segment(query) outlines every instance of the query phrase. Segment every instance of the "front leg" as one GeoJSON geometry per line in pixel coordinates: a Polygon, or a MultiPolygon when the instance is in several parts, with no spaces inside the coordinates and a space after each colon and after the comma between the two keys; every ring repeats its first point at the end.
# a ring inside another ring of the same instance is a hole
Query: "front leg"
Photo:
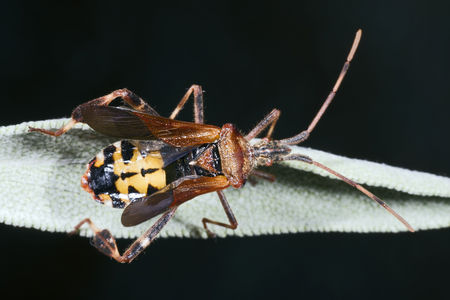
{"type": "Polygon", "coordinates": [[[137,257],[146,248],[150,245],[162,229],[174,215],[177,207],[173,207],[161,216],[150,229],[148,229],[145,233],[126,249],[123,255],[119,253],[115,239],[112,235],[109,230],[105,229],[101,230],[95,226],[93,222],[88,218],[83,220],[77,225],[72,233],[77,232],[82,225],[86,223],[90,226],[91,230],[95,233],[90,243],[102,253],[112,258],[121,263],[129,263],[137,257]]]}
{"type": "Polygon", "coordinates": [[[54,131],[31,127],[29,129],[30,132],[35,131],[45,134],[53,136],[59,136],[65,133],[71,129],[76,123],[83,123],[83,111],[91,109],[95,109],[95,107],[104,107],[109,105],[114,99],[119,98],[123,99],[125,103],[135,110],[158,116],[159,114],[149,105],[141,98],[129,90],[127,89],[118,89],[106,95],[87,102],[82,104],[75,108],[71,115],[71,120],[65,125],[58,130],[54,131]]]}
{"type": "Polygon", "coordinates": [[[267,139],[271,139],[272,134],[274,130],[276,123],[278,120],[280,116],[280,111],[277,109],[273,109],[269,114],[264,117],[264,119],[259,122],[245,137],[246,140],[249,141],[256,137],[270,125],[270,127],[265,138],[267,139]]]}

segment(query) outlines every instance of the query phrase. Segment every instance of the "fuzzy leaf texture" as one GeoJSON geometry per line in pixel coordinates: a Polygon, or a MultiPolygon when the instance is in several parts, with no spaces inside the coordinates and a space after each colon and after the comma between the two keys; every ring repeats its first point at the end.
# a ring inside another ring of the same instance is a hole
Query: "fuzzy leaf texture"
{"type": "MultiPolygon", "coordinates": [[[[78,125],[66,134],[56,138],[28,131],[28,126],[50,129],[60,128],[68,119],[53,120],[24,123],[12,126],[0,127],[0,140],[2,155],[0,159],[0,222],[7,224],[55,232],[69,232],[81,220],[89,216],[99,228],[108,228],[115,237],[138,237],[154,223],[155,218],[135,227],[122,227],[120,220],[122,210],[107,207],[97,203],[80,186],[80,180],[88,162],[103,148],[116,140],[98,134],[84,125],[78,125]]],[[[215,226],[210,227],[219,236],[235,235],[242,236],[319,231],[360,232],[393,232],[406,231],[405,227],[386,211],[360,192],[316,167],[294,160],[266,169],[278,179],[273,183],[261,180],[237,190],[229,188],[225,193],[239,223],[238,229],[234,231],[215,226]]],[[[357,159],[351,159],[303,147],[292,147],[294,153],[302,153],[356,181],[366,186],[398,212],[417,230],[441,228],[450,226],[450,178],[385,165],[357,159]]],[[[226,217],[215,192],[195,198],[180,206],[175,216],[163,230],[160,236],[197,237],[207,237],[200,222],[203,217],[226,222],[226,217]]],[[[81,235],[92,235],[86,226],[81,229],[81,235]]]]}

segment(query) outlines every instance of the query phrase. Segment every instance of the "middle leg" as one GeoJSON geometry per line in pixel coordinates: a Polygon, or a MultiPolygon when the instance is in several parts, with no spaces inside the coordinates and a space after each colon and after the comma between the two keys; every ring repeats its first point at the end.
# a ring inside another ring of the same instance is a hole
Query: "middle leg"
{"type": "Polygon", "coordinates": [[[229,223],[229,224],[212,220],[207,218],[203,218],[202,221],[204,228],[206,231],[209,237],[215,237],[214,233],[208,229],[207,224],[208,223],[228,228],[235,230],[237,228],[238,224],[238,223],[224,194],[222,190],[218,190],[217,193],[219,197],[221,203],[227,216],[229,223]]]}
{"type": "Polygon", "coordinates": [[[173,111],[169,117],[170,119],[174,119],[182,109],[192,93],[194,94],[194,119],[195,123],[199,123],[203,124],[204,122],[203,96],[203,92],[201,86],[197,85],[192,85],[188,90],[179,103],[173,111]]]}

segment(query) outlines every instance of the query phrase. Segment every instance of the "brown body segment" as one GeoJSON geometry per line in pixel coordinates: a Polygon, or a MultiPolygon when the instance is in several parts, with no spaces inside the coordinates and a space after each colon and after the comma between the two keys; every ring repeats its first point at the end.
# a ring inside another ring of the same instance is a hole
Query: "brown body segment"
{"type": "Polygon", "coordinates": [[[220,138],[218,142],[218,146],[222,164],[222,171],[235,189],[242,186],[255,166],[253,156],[253,150],[248,142],[240,133],[234,125],[230,124],[224,124],[220,133],[220,138]]]}

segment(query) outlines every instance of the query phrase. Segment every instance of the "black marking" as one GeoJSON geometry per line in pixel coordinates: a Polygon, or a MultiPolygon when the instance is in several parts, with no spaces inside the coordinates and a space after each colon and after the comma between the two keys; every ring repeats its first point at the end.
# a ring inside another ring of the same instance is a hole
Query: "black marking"
{"type": "Polygon", "coordinates": [[[111,234],[108,230],[104,229],[96,234],[91,240],[91,245],[92,245],[98,249],[99,251],[108,256],[112,256],[113,254],[110,249],[116,249],[116,246],[115,241],[111,234]]]}
{"type": "Polygon", "coordinates": [[[125,164],[128,164],[133,156],[134,152],[134,151],[136,148],[135,146],[128,141],[126,140],[122,140],[121,143],[121,153],[123,160],[125,164]]]}
{"type": "Polygon", "coordinates": [[[120,194],[118,193],[111,193],[109,194],[112,200],[112,206],[115,208],[124,208],[126,206],[126,202],[125,202],[120,198],[120,194]]]}
{"type": "Polygon", "coordinates": [[[124,172],[122,173],[121,173],[120,177],[123,181],[126,178],[131,177],[139,173],[133,172],[124,172]]]}
{"type": "Polygon", "coordinates": [[[99,167],[95,167],[94,164],[91,165],[89,177],[89,187],[91,188],[95,195],[104,194],[109,194],[113,192],[118,192],[115,186],[115,182],[120,178],[115,174],[113,168],[111,164],[107,164],[105,163],[99,167]]]}
{"type": "Polygon", "coordinates": [[[221,174],[222,170],[221,160],[219,152],[217,145],[218,144],[214,144],[213,151],[212,149],[213,161],[213,168],[220,172],[221,174]]]}
{"type": "Polygon", "coordinates": [[[190,155],[195,147],[182,147],[180,148],[167,145],[163,145],[165,146],[160,147],[159,151],[164,162],[163,167],[164,168],[177,160],[181,159],[186,156],[190,155]]]}
{"type": "Polygon", "coordinates": [[[130,202],[133,202],[137,200],[142,198],[144,196],[132,186],[130,185],[128,188],[128,195],[130,202]]]}
{"type": "Polygon", "coordinates": [[[139,193],[134,187],[130,185],[129,187],[128,185],[128,194],[134,193],[138,193],[139,195],[139,193]]]}
{"type": "Polygon", "coordinates": [[[159,190],[157,189],[150,184],[148,184],[147,193],[147,195],[150,195],[156,192],[157,191],[159,190]]]}
{"type": "Polygon", "coordinates": [[[141,174],[144,178],[146,174],[150,174],[159,170],[158,168],[154,168],[144,169],[142,167],[141,172],[141,174]]]}
{"type": "Polygon", "coordinates": [[[191,161],[190,156],[189,154],[188,156],[183,158],[176,161],[176,175],[174,179],[174,181],[177,179],[184,177],[188,175],[194,175],[195,173],[193,169],[189,163],[191,161]]]}
{"type": "Polygon", "coordinates": [[[166,181],[168,184],[173,182],[179,178],[177,173],[179,172],[178,169],[178,163],[173,163],[164,168],[166,176],[166,181]]]}
{"type": "Polygon", "coordinates": [[[111,164],[115,163],[114,162],[113,157],[114,152],[115,154],[116,148],[114,145],[110,145],[103,150],[104,158],[104,165],[111,164]]]}
{"type": "Polygon", "coordinates": [[[138,106],[142,104],[144,104],[146,103],[142,101],[139,96],[138,96],[132,92],[128,90],[127,95],[131,101],[130,101],[134,106],[138,106]]]}
{"type": "Polygon", "coordinates": [[[136,256],[141,252],[145,249],[144,248],[141,244],[141,242],[132,245],[132,247],[126,252],[129,252],[129,256],[128,254],[127,258],[132,258],[136,256]]]}
{"type": "MultiPolygon", "coordinates": [[[[113,162],[106,163],[107,160],[112,161],[112,157],[111,150],[116,148],[114,147],[109,149],[105,148],[104,152],[105,156],[105,164],[101,165],[100,167],[96,167],[92,164],[89,171],[89,186],[97,197],[101,194],[109,195],[112,201],[112,206],[115,208],[124,208],[126,204],[119,196],[120,195],[114,183],[120,178],[114,172],[113,166],[113,162]],[[110,158],[106,159],[106,155],[110,155],[110,158]]],[[[99,198],[98,198],[101,203],[105,202],[99,198]]]]}

